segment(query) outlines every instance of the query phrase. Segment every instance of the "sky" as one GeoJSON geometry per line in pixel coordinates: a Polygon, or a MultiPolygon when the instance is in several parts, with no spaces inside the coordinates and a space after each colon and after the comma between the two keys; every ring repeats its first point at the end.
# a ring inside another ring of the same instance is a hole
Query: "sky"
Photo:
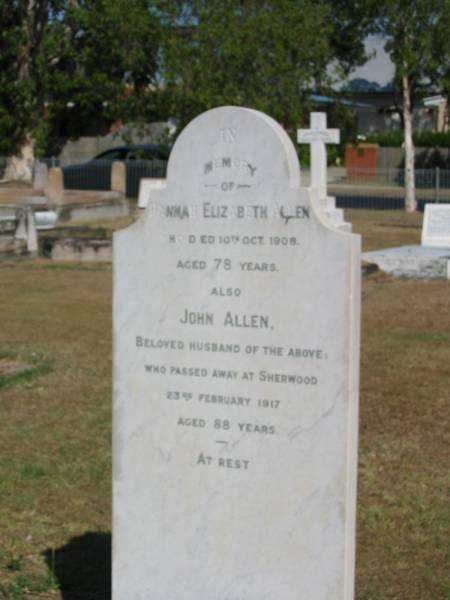
{"type": "Polygon", "coordinates": [[[384,50],[384,39],[377,36],[370,36],[365,40],[366,52],[370,54],[374,53],[374,57],[372,58],[364,65],[355,69],[351,74],[349,79],[361,78],[378,83],[383,86],[390,82],[394,75],[394,67],[389,57],[384,50]]]}

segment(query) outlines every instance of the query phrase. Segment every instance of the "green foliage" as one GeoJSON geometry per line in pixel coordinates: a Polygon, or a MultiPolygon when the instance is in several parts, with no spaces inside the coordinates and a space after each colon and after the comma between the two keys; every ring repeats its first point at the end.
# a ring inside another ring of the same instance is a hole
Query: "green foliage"
{"type": "Polygon", "coordinates": [[[39,0],[35,2],[0,0],[0,19],[2,26],[0,33],[0,155],[18,152],[27,137],[32,132],[38,156],[57,149],[61,138],[77,137],[94,123],[107,130],[110,124],[118,118],[139,117],[150,118],[156,114],[153,87],[157,82],[157,65],[160,42],[159,22],[149,9],[147,0],[85,0],[79,3],[68,0],[39,0]]]}
{"type": "MultiPolygon", "coordinates": [[[[448,34],[450,26],[450,0],[385,0],[377,11],[376,25],[378,30],[387,40],[385,48],[395,66],[395,75],[394,82],[395,88],[400,94],[402,77],[407,76],[411,92],[411,100],[413,105],[418,100],[417,93],[421,90],[428,90],[445,86],[445,80],[449,78],[450,63],[449,65],[450,41],[448,34]]],[[[403,103],[399,100],[399,106],[403,103]]]]}
{"type": "Polygon", "coordinates": [[[340,131],[340,145],[328,145],[327,150],[328,164],[336,164],[338,159],[342,162],[345,158],[345,149],[347,144],[353,142],[357,136],[357,118],[354,110],[342,105],[338,103],[332,105],[328,112],[328,122],[330,127],[338,128],[340,131]]]}
{"type": "Polygon", "coordinates": [[[286,125],[288,119],[296,120],[300,118],[299,109],[313,83],[313,57],[316,57],[317,70],[324,71],[323,55],[328,52],[326,35],[320,38],[312,34],[325,19],[322,6],[310,7],[304,12],[290,10],[290,27],[286,27],[286,9],[291,8],[292,2],[282,0],[278,3],[240,2],[231,0],[227,2],[194,0],[187,3],[189,12],[186,16],[186,4],[181,5],[177,2],[164,2],[161,8],[165,30],[163,41],[164,63],[164,76],[171,93],[173,110],[184,125],[199,113],[211,107],[222,105],[246,105],[268,112],[286,125]],[[304,32],[303,43],[299,45],[298,32],[304,32]]]}
{"type": "Polygon", "coordinates": [[[17,153],[32,133],[36,155],[57,153],[65,139],[107,132],[113,122],[146,122],[176,117],[180,128],[200,112],[218,105],[246,105],[272,114],[294,137],[297,126],[308,123],[311,91],[329,92],[334,79],[364,60],[364,37],[371,24],[368,12],[358,0],[189,0],[37,0],[33,2],[0,0],[0,154],[17,153]]]}
{"type": "Polygon", "coordinates": [[[47,20],[47,3],[42,0],[35,3],[32,9],[26,2],[11,2],[7,0],[0,0],[0,21],[2,25],[0,29],[0,154],[5,154],[13,148],[20,146],[23,142],[27,133],[36,125],[40,105],[43,98],[43,64],[41,54],[41,46],[47,20]]]}
{"type": "Polygon", "coordinates": [[[159,43],[159,25],[157,20],[147,9],[146,0],[86,0],[82,3],[68,3],[62,18],[55,19],[50,25],[46,43],[47,54],[49,58],[48,83],[51,96],[48,109],[51,126],[52,144],[57,145],[57,136],[76,137],[94,123],[101,123],[106,131],[110,123],[116,120],[151,116],[150,86],[156,85],[157,58],[159,43]]]}
{"type": "Polygon", "coordinates": [[[417,147],[450,147],[450,131],[444,132],[437,132],[429,130],[422,130],[414,133],[414,142],[417,147]]]}
{"type": "Polygon", "coordinates": [[[365,142],[378,144],[379,146],[388,147],[401,147],[404,141],[404,135],[403,130],[394,130],[392,131],[383,131],[365,134],[365,142]]]}
{"type": "Polygon", "coordinates": [[[35,157],[43,157],[48,156],[47,150],[48,148],[48,143],[51,129],[51,125],[49,119],[43,118],[39,120],[33,132],[34,146],[35,157]]]}
{"type": "Polygon", "coordinates": [[[405,165],[405,207],[407,211],[413,211],[417,209],[414,184],[414,156],[412,115],[419,91],[434,89],[441,86],[449,67],[450,42],[448,32],[450,25],[450,0],[385,0],[380,6],[378,17],[376,21],[380,32],[387,40],[385,47],[395,66],[394,89],[397,96],[396,102],[404,131],[405,165]]]}
{"type": "MultiPolygon", "coordinates": [[[[414,132],[413,136],[415,147],[438,147],[442,148],[446,147],[450,147],[450,131],[444,132],[437,132],[429,130],[421,130],[414,132]]],[[[375,133],[366,134],[366,142],[375,143],[383,147],[401,147],[404,141],[403,130],[397,130],[395,131],[383,131],[375,133]]]]}
{"type": "Polygon", "coordinates": [[[334,4],[325,1],[295,0],[250,0],[244,3],[239,0],[193,0],[181,3],[176,0],[165,0],[158,3],[163,30],[162,46],[163,56],[162,72],[167,88],[171,112],[183,125],[204,110],[221,105],[244,105],[267,112],[281,123],[289,132],[294,132],[301,122],[307,123],[311,106],[308,99],[312,90],[327,90],[332,82],[332,76],[327,66],[334,61],[336,65],[345,58],[346,65],[353,64],[362,56],[362,26],[351,17],[352,2],[334,4]],[[345,21],[347,39],[344,44],[339,23],[345,21]],[[354,48],[350,55],[347,51],[350,45],[354,48]]]}
{"type": "Polygon", "coordinates": [[[341,77],[347,77],[355,65],[362,65],[368,58],[365,53],[364,42],[365,37],[376,30],[374,19],[376,12],[375,4],[371,0],[363,2],[356,0],[330,0],[328,13],[332,29],[330,40],[334,59],[333,63],[341,77]]]}

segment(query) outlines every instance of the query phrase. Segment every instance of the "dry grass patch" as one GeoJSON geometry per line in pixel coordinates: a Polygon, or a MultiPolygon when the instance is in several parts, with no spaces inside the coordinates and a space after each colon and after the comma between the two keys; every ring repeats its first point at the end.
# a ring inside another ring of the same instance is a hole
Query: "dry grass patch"
{"type": "MultiPolygon", "coordinates": [[[[1,389],[0,417],[3,424],[0,442],[0,547],[5,551],[5,561],[0,561],[2,593],[8,598],[34,597],[62,597],[55,585],[57,569],[56,562],[54,578],[47,559],[54,548],[57,561],[59,548],[65,548],[72,538],[91,531],[99,535],[110,530],[110,467],[111,339],[111,266],[60,265],[55,269],[52,263],[36,261],[7,267],[0,270],[2,283],[2,327],[0,335],[2,351],[19,356],[35,355],[52,365],[52,370],[31,380],[21,379],[1,389]],[[7,566],[10,557],[20,557],[20,568],[12,569],[7,566]]],[[[81,554],[73,562],[81,569],[83,561],[81,554]]],[[[89,568],[95,570],[95,562],[91,561],[89,568]]]]}
{"type": "MultiPolygon", "coordinates": [[[[42,364],[50,368],[29,378],[18,378],[0,389],[0,599],[99,600],[109,599],[111,508],[111,265],[79,265],[38,260],[0,265],[2,320],[0,347],[6,377],[42,364]]],[[[363,290],[357,576],[357,600],[449,600],[448,566],[450,562],[449,489],[450,282],[398,279],[376,272],[364,278],[363,290]]],[[[401,243],[413,243],[419,232],[418,216],[395,213],[391,224],[388,212],[353,211],[354,229],[363,232],[364,244],[393,245],[397,233],[401,243]]]]}
{"type": "Polygon", "coordinates": [[[358,598],[362,600],[391,599],[438,600],[450,598],[448,567],[450,563],[449,456],[450,306],[450,283],[445,281],[425,281],[398,279],[378,273],[365,279],[364,284],[362,331],[360,433],[358,560],[358,598]]]}
{"type": "Polygon", "coordinates": [[[346,220],[352,223],[354,232],[362,235],[363,251],[367,251],[403,245],[420,244],[421,232],[423,215],[420,213],[406,213],[401,211],[389,210],[367,210],[345,209],[345,216],[346,220]]]}

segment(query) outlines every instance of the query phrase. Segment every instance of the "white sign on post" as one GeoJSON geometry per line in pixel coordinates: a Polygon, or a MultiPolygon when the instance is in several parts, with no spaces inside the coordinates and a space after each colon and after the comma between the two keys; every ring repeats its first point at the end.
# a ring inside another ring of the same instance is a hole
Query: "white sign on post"
{"type": "Polygon", "coordinates": [[[199,115],[178,137],[168,164],[167,189],[154,191],[151,210],[127,229],[114,234],[114,271],[113,600],[350,600],[353,596],[356,494],[360,246],[359,236],[335,231],[310,204],[310,190],[300,187],[300,171],[295,149],[285,131],[269,117],[251,109],[223,107],[199,115]]]}

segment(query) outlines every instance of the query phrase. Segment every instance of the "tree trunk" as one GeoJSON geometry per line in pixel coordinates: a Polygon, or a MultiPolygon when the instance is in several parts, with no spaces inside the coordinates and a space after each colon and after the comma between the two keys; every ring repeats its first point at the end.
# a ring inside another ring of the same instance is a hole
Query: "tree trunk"
{"type": "Polygon", "coordinates": [[[17,181],[17,180],[30,182],[33,176],[34,156],[34,143],[31,134],[27,134],[17,155],[8,157],[4,175],[4,180],[10,180],[17,181]]]}
{"type": "MultiPolygon", "coordinates": [[[[20,3],[22,17],[23,43],[17,58],[17,80],[19,89],[25,84],[36,77],[36,66],[43,40],[46,25],[48,21],[48,0],[24,0],[20,3]]],[[[32,133],[37,125],[39,117],[42,111],[42,85],[31,88],[30,96],[21,110],[28,112],[27,122],[19,124],[15,136],[14,152],[8,158],[4,178],[10,180],[31,181],[33,176],[34,156],[34,142],[32,133]]]]}
{"type": "Polygon", "coordinates": [[[413,212],[417,210],[417,206],[415,190],[415,181],[414,158],[415,151],[413,142],[412,127],[412,115],[410,91],[409,80],[406,70],[402,78],[403,90],[403,105],[404,127],[405,162],[405,210],[408,212],[413,212]]]}

